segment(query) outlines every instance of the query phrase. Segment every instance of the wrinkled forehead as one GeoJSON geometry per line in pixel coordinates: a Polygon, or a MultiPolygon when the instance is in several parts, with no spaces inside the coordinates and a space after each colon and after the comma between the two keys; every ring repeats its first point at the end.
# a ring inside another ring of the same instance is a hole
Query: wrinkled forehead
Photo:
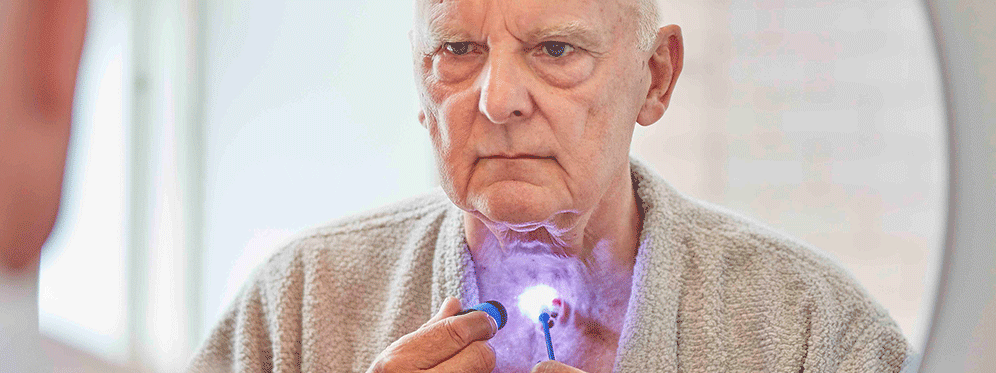
{"type": "Polygon", "coordinates": [[[636,24],[635,7],[629,5],[634,0],[415,0],[415,13],[414,32],[424,37],[427,42],[487,39],[494,30],[506,30],[520,40],[535,39],[566,34],[582,39],[586,42],[604,46],[612,40],[621,26],[636,24]]]}

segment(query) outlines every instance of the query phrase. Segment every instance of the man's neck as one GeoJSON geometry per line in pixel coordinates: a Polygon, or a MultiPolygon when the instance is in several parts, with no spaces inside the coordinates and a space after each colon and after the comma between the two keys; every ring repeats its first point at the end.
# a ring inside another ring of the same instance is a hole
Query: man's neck
{"type": "Polygon", "coordinates": [[[563,250],[571,255],[558,255],[533,247],[500,247],[494,233],[474,215],[466,212],[464,222],[470,251],[473,259],[480,300],[497,300],[509,307],[509,320],[504,332],[491,341],[503,371],[517,371],[514,361],[535,352],[522,343],[536,337],[536,320],[528,320],[523,312],[518,312],[525,289],[538,285],[552,287],[561,301],[556,318],[556,337],[563,348],[557,357],[562,361],[594,371],[609,371],[614,360],[625,319],[632,286],[632,277],[643,218],[627,166],[626,175],[617,181],[582,225],[582,249],[563,250]]]}
{"type": "Polygon", "coordinates": [[[490,227],[471,213],[464,213],[464,223],[468,245],[475,263],[489,264],[509,255],[525,255],[549,253],[574,259],[583,263],[590,269],[590,274],[596,278],[613,277],[628,277],[632,272],[639,241],[643,218],[633,186],[628,163],[623,175],[618,176],[593,209],[587,213],[578,215],[575,221],[564,224],[572,228],[555,236],[549,232],[533,233],[521,233],[504,230],[500,227],[490,227]],[[495,236],[513,234],[528,235],[530,240],[503,240],[512,244],[503,243],[495,236]]]}

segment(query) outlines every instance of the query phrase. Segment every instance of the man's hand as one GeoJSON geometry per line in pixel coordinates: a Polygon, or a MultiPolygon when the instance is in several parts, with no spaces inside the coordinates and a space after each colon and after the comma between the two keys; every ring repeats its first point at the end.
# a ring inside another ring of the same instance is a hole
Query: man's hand
{"type": "Polygon", "coordinates": [[[0,268],[22,269],[37,261],[40,251],[54,224],[58,211],[69,136],[73,97],[87,19],[87,0],[0,0],[0,268]]]}
{"type": "Polygon", "coordinates": [[[586,373],[578,369],[553,360],[548,360],[539,363],[532,368],[531,373],[586,373]]]}
{"type": "Polygon", "coordinates": [[[379,355],[368,370],[368,373],[385,373],[425,371],[432,372],[471,372],[490,373],[495,366],[495,352],[484,342],[493,337],[497,330],[495,322],[486,312],[473,312],[463,315],[452,317],[461,310],[459,301],[455,298],[451,297],[446,300],[438,313],[417,330],[400,338],[379,355]]]}

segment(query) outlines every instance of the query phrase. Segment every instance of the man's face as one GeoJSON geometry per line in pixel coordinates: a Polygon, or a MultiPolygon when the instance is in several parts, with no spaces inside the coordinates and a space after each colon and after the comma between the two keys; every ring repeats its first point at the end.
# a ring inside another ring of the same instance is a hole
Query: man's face
{"type": "Polygon", "coordinates": [[[636,13],[632,0],[416,0],[417,18],[412,40],[416,74],[424,107],[419,119],[430,132],[444,189],[457,206],[515,230],[528,231],[557,225],[559,221],[591,212],[611,187],[628,177],[628,152],[635,120],[646,100],[652,77],[647,64],[650,54],[637,48],[636,13]]]}

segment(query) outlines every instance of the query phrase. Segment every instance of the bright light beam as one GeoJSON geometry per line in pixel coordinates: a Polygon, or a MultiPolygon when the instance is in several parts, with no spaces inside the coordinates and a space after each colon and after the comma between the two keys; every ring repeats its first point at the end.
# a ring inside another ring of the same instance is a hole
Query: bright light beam
{"type": "Polygon", "coordinates": [[[555,289],[547,285],[540,284],[526,288],[518,297],[518,307],[521,313],[534,322],[539,323],[539,314],[549,309],[552,305],[553,299],[557,298],[557,293],[555,289]]]}

